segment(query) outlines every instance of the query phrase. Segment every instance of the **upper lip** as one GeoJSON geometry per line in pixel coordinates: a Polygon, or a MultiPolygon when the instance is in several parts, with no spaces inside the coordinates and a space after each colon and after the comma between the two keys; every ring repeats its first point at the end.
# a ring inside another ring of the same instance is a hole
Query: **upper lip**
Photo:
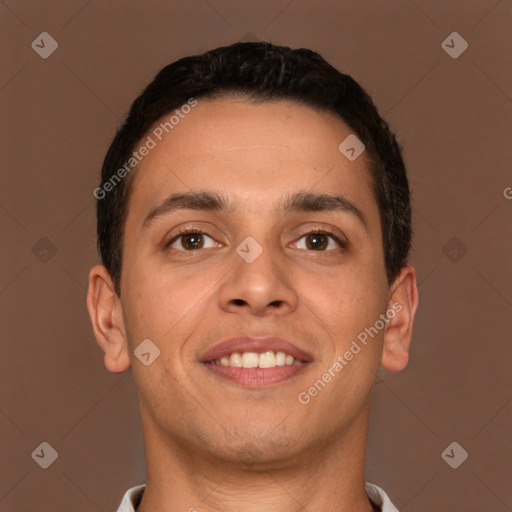
{"type": "Polygon", "coordinates": [[[217,360],[224,356],[227,356],[235,352],[241,353],[246,352],[254,352],[259,353],[267,351],[281,351],[293,356],[296,359],[305,362],[311,361],[312,357],[309,353],[299,348],[290,342],[278,337],[268,337],[264,338],[250,337],[239,337],[225,340],[217,344],[207,351],[201,358],[201,362],[207,362],[217,360]]]}

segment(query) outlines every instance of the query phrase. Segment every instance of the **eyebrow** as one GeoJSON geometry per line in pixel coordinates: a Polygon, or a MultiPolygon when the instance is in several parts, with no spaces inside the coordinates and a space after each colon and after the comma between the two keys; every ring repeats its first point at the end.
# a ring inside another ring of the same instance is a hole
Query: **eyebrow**
{"type": "MultiPolygon", "coordinates": [[[[233,210],[233,205],[227,197],[221,194],[203,191],[184,193],[172,194],[152,207],[143,222],[142,230],[147,229],[157,218],[168,215],[176,211],[183,210],[208,211],[216,212],[233,210]]],[[[367,230],[367,219],[359,208],[342,195],[318,194],[300,191],[284,197],[278,205],[278,210],[284,214],[296,212],[306,212],[339,211],[349,213],[355,216],[367,230]]]]}

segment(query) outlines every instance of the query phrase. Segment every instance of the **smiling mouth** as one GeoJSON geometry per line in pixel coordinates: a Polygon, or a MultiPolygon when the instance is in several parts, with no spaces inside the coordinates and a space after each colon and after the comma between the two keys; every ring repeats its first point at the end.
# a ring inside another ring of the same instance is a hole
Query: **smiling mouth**
{"type": "Polygon", "coordinates": [[[208,361],[203,363],[208,369],[218,376],[231,380],[240,385],[250,387],[262,387],[278,383],[289,379],[296,375],[308,366],[309,362],[296,359],[291,355],[281,351],[266,351],[262,352],[236,352],[223,356],[219,359],[208,361]]]}
{"type": "Polygon", "coordinates": [[[212,364],[216,364],[224,366],[243,368],[272,368],[278,366],[300,365],[302,361],[295,359],[293,355],[288,354],[282,351],[275,352],[270,350],[259,353],[247,351],[242,353],[238,352],[234,352],[228,355],[223,356],[219,359],[217,359],[209,362],[212,364]]]}

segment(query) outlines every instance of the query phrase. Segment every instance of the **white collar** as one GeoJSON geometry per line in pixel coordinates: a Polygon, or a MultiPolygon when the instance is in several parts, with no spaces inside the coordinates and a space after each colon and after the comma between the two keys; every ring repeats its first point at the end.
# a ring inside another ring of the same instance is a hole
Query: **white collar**
{"type": "MultiPolygon", "coordinates": [[[[381,507],[381,512],[400,512],[393,504],[387,495],[385,491],[376,485],[366,481],[365,485],[366,491],[371,501],[381,507]]],[[[117,512],[135,512],[135,508],[140,502],[141,498],[146,486],[144,484],[130,488],[125,494],[119,507],[117,512]]]]}

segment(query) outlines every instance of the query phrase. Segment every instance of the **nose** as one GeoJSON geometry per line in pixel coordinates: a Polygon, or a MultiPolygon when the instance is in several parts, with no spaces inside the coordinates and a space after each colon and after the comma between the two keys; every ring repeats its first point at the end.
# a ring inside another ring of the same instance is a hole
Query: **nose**
{"type": "Polygon", "coordinates": [[[286,315],[296,310],[299,300],[296,292],[293,288],[289,263],[282,254],[268,246],[261,246],[252,239],[252,244],[242,246],[234,256],[234,266],[232,270],[226,277],[219,291],[219,298],[222,309],[228,312],[238,312],[258,316],[286,315]],[[244,256],[243,249],[249,249],[246,254],[257,249],[262,252],[254,259],[244,256]]]}

